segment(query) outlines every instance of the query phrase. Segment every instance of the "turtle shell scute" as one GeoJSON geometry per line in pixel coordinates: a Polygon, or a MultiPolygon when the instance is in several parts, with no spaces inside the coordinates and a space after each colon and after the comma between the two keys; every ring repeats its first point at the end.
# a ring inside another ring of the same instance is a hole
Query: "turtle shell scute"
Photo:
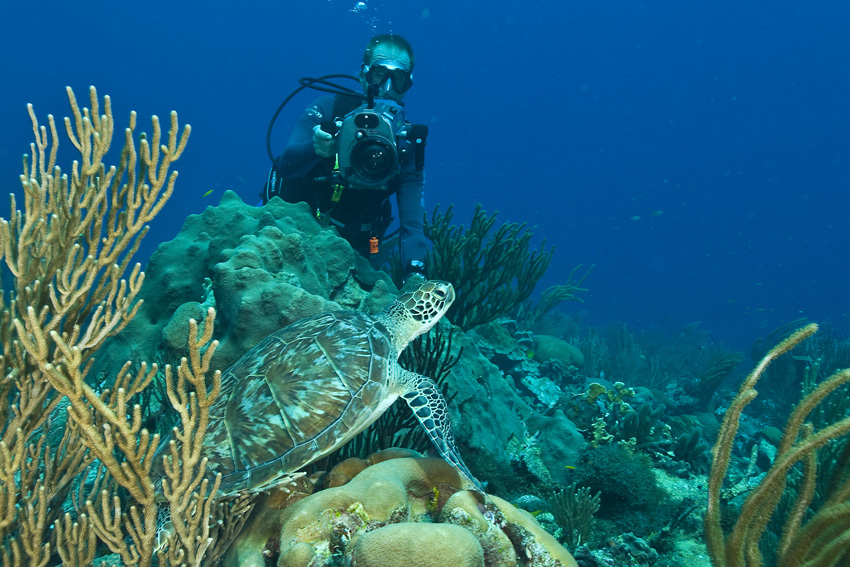
{"type": "Polygon", "coordinates": [[[211,409],[211,420],[205,440],[205,448],[211,470],[224,474],[223,490],[250,488],[273,481],[275,477],[297,470],[326,454],[352,436],[373,417],[374,410],[388,394],[388,372],[397,357],[382,326],[377,326],[371,318],[358,312],[324,314],[295,323],[267,337],[239,359],[222,377],[222,391],[211,409]],[[228,486],[228,478],[251,486],[228,486]]]}

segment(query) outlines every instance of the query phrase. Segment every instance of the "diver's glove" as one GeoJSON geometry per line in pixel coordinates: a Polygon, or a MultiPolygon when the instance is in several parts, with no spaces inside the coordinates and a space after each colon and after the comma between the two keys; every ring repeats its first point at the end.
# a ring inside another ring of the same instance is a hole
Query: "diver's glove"
{"type": "Polygon", "coordinates": [[[338,143],[334,136],[326,131],[322,130],[321,125],[316,125],[313,129],[313,145],[315,153],[321,157],[332,158],[336,155],[338,143]]]}

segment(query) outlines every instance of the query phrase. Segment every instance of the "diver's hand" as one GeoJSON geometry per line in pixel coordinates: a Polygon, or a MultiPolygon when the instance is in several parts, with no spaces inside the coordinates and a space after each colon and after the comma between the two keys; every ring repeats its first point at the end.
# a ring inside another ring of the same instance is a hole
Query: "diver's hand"
{"type": "Polygon", "coordinates": [[[337,152],[337,141],[333,136],[333,135],[321,129],[321,125],[316,125],[313,129],[313,145],[315,153],[321,157],[330,158],[334,157],[337,152]]]}

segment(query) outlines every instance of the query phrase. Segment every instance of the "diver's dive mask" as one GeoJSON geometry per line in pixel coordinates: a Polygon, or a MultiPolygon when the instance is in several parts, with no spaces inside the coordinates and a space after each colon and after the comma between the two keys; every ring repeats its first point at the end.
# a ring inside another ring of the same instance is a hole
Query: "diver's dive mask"
{"type": "Polygon", "coordinates": [[[369,65],[364,65],[363,74],[368,83],[377,85],[382,92],[389,92],[393,91],[400,94],[404,93],[412,87],[412,76],[411,71],[406,65],[394,60],[378,60],[369,65]]]}

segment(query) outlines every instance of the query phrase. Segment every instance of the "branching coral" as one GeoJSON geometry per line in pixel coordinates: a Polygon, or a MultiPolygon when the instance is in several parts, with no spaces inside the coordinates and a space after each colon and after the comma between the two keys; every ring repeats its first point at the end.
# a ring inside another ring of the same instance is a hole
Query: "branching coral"
{"type": "Polygon", "coordinates": [[[655,408],[650,403],[644,403],[637,411],[632,409],[627,411],[612,425],[611,430],[615,440],[634,440],[635,448],[641,450],[648,450],[654,447],[663,446],[669,443],[669,436],[664,434],[665,426],[659,420],[666,408],[663,404],[655,408]]]}
{"type": "Polygon", "coordinates": [[[695,380],[693,390],[694,396],[697,400],[695,409],[702,411],[709,411],[712,397],[725,378],[730,374],[734,367],[743,360],[743,353],[727,351],[720,349],[713,349],[710,357],[703,372],[695,380]]]}
{"type": "MultiPolygon", "coordinates": [[[[52,115],[46,127],[40,126],[30,105],[29,110],[35,135],[31,159],[25,156],[22,183],[25,210],[21,213],[12,194],[10,219],[0,219],[0,258],[10,275],[11,288],[0,295],[0,396],[0,559],[4,565],[44,565],[58,558],[68,565],[89,565],[95,556],[98,539],[121,557],[124,565],[151,565],[157,528],[157,498],[152,467],[159,438],[142,427],[142,411],[136,400],[157,373],[156,365],[131,372],[129,362],[100,390],[87,382],[93,354],[132,319],[141,303],[135,299],[145,278],[139,264],[129,267],[148,225],[172,194],[177,174],[168,170],[185,149],[190,127],[179,128],[176,113],[172,113],[169,133],[164,137],[155,116],[150,140],[142,133],[136,146],[136,115],[131,113],[118,166],[108,167],[102,162],[112,142],[114,127],[109,97],[103,100],[103,115],[95,88],[90,89],[91,108],[80,108],[72,90],[67,89],[73,117],[65,119],[66,133],[79,154],[68,176],[56,164],[59,136],[52,115]],[[75,482],[88,469],[87,481],[72,495],[75,482]]],[[[183,444],[172,452],[173,465],[167,472],[172,512],[197,543],[183,545],[180,562],[199,563],[212,514],[201,459],[197,453],[204,430],[206,404],[215,396],[217,381],[208,392],[205,377],[213,347],[207,349],[212,333],[213,313],[209,313],[204,335],[198,340],[195,323],[191,325],[190,361],[181,363],[175,383],[166,367],[170,399],[181,411],[183,444]]]]}
{"type": "Polygon", "coordinates": [[[545,240],[539,250],[529,251],[532,235],[525,224],[503,223],[494,234],[489,234],[497,219],[497,213],[488,216],[479,203],[469,227],[459,227],[450,224],[453,217],[453,209],[450,205],[445,214],[439,213],[439,207],[435,208],[431,221],[426,223],[425,232],[434,245],[428,259],[429,277],[452,282],[458,296],[446,316],[454,323],[464,329],[492,321],[506,313],[528,298],[548,266],[553,250],[545,251],[545,240]]]}
{"type": "Polygon", "coordinates": [[[580,287],[593,270],[594,266],[589,267],[583,274],[577,276],[577,272],[583,267],[580,263],[570,273],[565,284],[561,284],[549,287],[542,293],[539,301],[535,304],[528,302],[523,303],[518,306],[516,317],[519,327],[527,330],[533,327],[550,311],[559,304],[566,301],[584,301],[575,294],[579,292],[587,292],[586,288],[580,287]]]}
{"type": "Polygon", "coordinates": [[[757,397],[755,386],[773,360],[786,353],[816,332],[818,326],[811,324],[797,331],[768,352],[745,380],[726,412],[717,441],[713,449],[713,462],[709,480],[709,496],[705,524],[706,540],[713,564],[719,567],[756,567],[765,563],[758,545],[773,513],[785,492],[789,471],[799,463],[802,467],[803,480],[784,523],[775,562],[778,567],[826,567],[835,565],[850,552],[850,478],[841,470],[832,478],[822,504],[815,510],[810,509],[818,477],[817,458],[819,450],[836,440],[845,439],[850,433],[850,417],[844,417],[836,422],[817,429],[807,421],[814,410],[833,392],[850,382],[850,369],[835,373],[806,395],[790,414],[773,465],[753,492],[749,494],[730,533],[725,534],[721,526],[721,493],[743,409],[757,397]]]}
{"type": "Polygon", "coordinates": [[[245,494],[222,502],[215,499],[222,478],[218,474],[212,482],[206,473],[207,460],[202,451],[204,437],[210,418],[209,410],[221,390],[221,373],[217,370],[213,375],[210,389],[207,385],[207,376],[218,341],[212,341],[215,310],[209,307],[204,323],[203,335],[198,337],[198,324],[190,319],[189,334],[189,357],[182,359],[175,376],[166,365],[165,379],[168,399],[180,418],[172,433],[173,437],[167,445],[167,455],[163,461],[164,477],[161,490],[167,503],[172,533],[162,544],[156,555],[160,565],[209,566],[221,557],[248,517],[253,507],[256,494],[245,494]]]}
{"type": "Polygon", "coordinates": [[[590,488],[584,487],[580,488],[574,483],[554,494],[553,514],[557,523],[563,530],[562,538],[567,548],[574,549],[580,545],[587,543],[592,532],[594,520],[594,515],[600,508],[601,493],[591,494],[590,488]]]}
{"type": "MultiPolygon", "coordinates": [[[[40,564],[56,546],[49,528],[57,518],[74,479],[97,457],[110,471],[112,478],[142,502],[153,502],[153,487],[147,475],[156,439],[141,430],[141,412],[131,399],[149,384],[156,370],[144,367],[132,377],[127,364],[119,373],[112,388],[98,392],[86,382],[93,354],[132,319],[139,305],[135,299],[145,277],[137,264],[127,273],[132,257],[147,229],[146,224],[157,214],[173,190],[177,172],[167,173],[184,149],[190,131],[187,125],[180,137],[176,113],[172,113],[167,145],[159,146],[162,139],[158,118],[154,117],[151,144],[143,135],[138,151],[134,140],[135,114],[131,114],[119,165],[107,168],[102,161],[112,142],[114,124],[109,97],[105,97],[102,116],[96,91],[90,90],[91,110],[79,107],[72,91],[68,88],[73,117],[65,119],[65,129],[81,160],[73,162],[70,177],[56,165],[59,135],[52,115],[48,119],[48,127],[40,126],[30,104],[29,109],[35,135],[31,160],[25,156],[21,180],[24,196],[24,212],[17,211],[15,196],[11,195],[11,217],[0,221],[0,255],[11,276],[12,289],[0,299],[3,374],[0,379],[2,434],[0,446],[0,507],[8,511],[0,524],[0,536],[5,537],[4,555],[16,563],[40,564]],[[66,426],[57,425],[66,417],[56,410],[61,402],[68,405],[66,426]],[[116,455],[123,454],[127,461],[119,462],[116,455]]],[[[155,528],[155,514],[137,518],[139,534],[155,528]]],[[[94,517],[76,527],[78,538],[83,526],[92,526],[94,517]]],[[[69,536],[75,531],[72,523],[69,530],[56,530],[69,536]]]]}

